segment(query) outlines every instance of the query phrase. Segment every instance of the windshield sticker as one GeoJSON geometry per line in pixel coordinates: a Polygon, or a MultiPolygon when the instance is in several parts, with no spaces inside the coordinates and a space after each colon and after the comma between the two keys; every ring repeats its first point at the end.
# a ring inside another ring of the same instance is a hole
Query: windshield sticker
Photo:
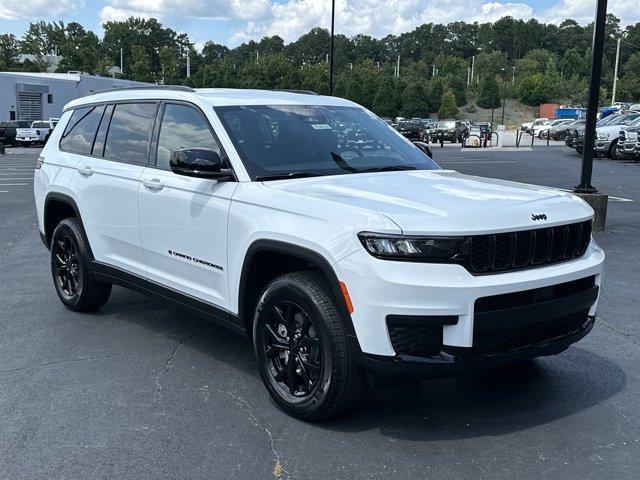
{"type": "Polygon", "coordinates": [[[323,124],[311,124],[311,127],[316,130],[322,130],[331,129],[331,126],[327,124],[321,123],[323,124]]]}

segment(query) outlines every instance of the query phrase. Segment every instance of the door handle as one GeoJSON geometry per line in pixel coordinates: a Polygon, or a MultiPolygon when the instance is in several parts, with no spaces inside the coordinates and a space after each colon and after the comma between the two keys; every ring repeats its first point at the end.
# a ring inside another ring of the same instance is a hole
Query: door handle
{"type": "Polygon", "coordinates": [[[77,168],[78,173],[86,177],[91,176],[94,172],[93,168],[91,166],[83,165],[77,168]]]}
{"type": "Polygon", "coordinates": [[[147,188],[153,190],[162,190],[164,187],[164,183],[157,179],[152,179],[150,180],[143,180],[143,185],[147,188]]]}

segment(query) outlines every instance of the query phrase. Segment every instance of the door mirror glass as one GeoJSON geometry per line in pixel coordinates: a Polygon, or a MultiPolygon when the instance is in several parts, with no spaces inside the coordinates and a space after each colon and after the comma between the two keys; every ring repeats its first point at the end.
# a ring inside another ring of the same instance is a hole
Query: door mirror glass
{"type": "Polygon", "coordinates": [[[171,152],[169,164],[172,171],[177,174],[194,177],[218,179],[219,180],[228,179],[232,177],[232,173],[230,169],[224,167],[223,161],[218,153],[211,149],[205,148],[189,148],[171,152]]]}

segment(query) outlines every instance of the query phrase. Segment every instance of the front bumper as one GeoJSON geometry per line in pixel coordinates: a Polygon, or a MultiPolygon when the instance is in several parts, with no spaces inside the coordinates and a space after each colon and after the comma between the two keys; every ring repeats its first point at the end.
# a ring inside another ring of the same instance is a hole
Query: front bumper
{"type": "Polygon", "coordinates": [[[609,151],[611,144],[611,140],[596,140],[594,144],[594,151],[598,153],[606,155],[609,151]]]}
{"type": "MultiPolygon", "coordinates": [[[[459,265],[431,264],[377,260],[363,250],[355,253],[337,263],[338,273],[347,286],[355,309],[352,318],[362,365],[367,370],[405,365],[410,372],[415,368],[421,371],[421,376],[439,376],[448,372],[455,373],[458,364],[480,364],[493,363],[501,359],[476,358],[474,352],[474,333],[477,329],[475,323],[488,321],[476,309],[476,299],[549,287],[590,277],[594,277],[594,289],[590,296],[570,300],[568,304],[537,304],[533,307],[506,313],[512,313],[514,325],[524,317],[535,320],[538,314],[540,318],[551,319],[549,309],[561,315],[580,310],[590,317],[595,315],[603,268],[604,252],[592,241],[585,254],[578,259],[542,267],[497,274],[475,276],[459,265]],[[440,322],[442,349],[439,354],[409,358],[398,354],[394,349],[387,317],[411,318],[413,322],[440,322]]],[[[500,357],[507,362],[522,355],[536,356],[556,353],[581,337],[577,334],[569,336],[574,339],[568,343],[569,338],[558,339],[558,343],[540,345],[500,357]]],[[[510,315],[502,315],[505,326],[509,327],[510,315]]]]}
{"type": "Polygon", "coordinates": [[[622,143],[618,142],[616,149],[617,155],[623,158],[629,158],[633,159],[640,158],[640,142],[636,143],[637,142],[624,142],[622,143]]]}

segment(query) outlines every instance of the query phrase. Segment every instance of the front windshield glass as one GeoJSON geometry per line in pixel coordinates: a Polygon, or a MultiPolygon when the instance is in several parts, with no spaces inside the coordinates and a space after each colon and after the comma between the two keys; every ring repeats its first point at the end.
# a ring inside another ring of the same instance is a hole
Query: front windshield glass
{"type": "Polygon", "coordinates": [[[451,129],[455,128],[455,122],[451,121],[441,121],[436,125],[441,129],[451,129]]]}
{"type": "Polygon", "coordinates": [[[257,180],[273,177],[329,175],[389,170],[431,170],[441,168],[415,146],[406,140],[385,122],[361,108],[351,107],[310,105],[259,105],[255,106],[228,106],[214,107],[252,179],[257,180]]]}

